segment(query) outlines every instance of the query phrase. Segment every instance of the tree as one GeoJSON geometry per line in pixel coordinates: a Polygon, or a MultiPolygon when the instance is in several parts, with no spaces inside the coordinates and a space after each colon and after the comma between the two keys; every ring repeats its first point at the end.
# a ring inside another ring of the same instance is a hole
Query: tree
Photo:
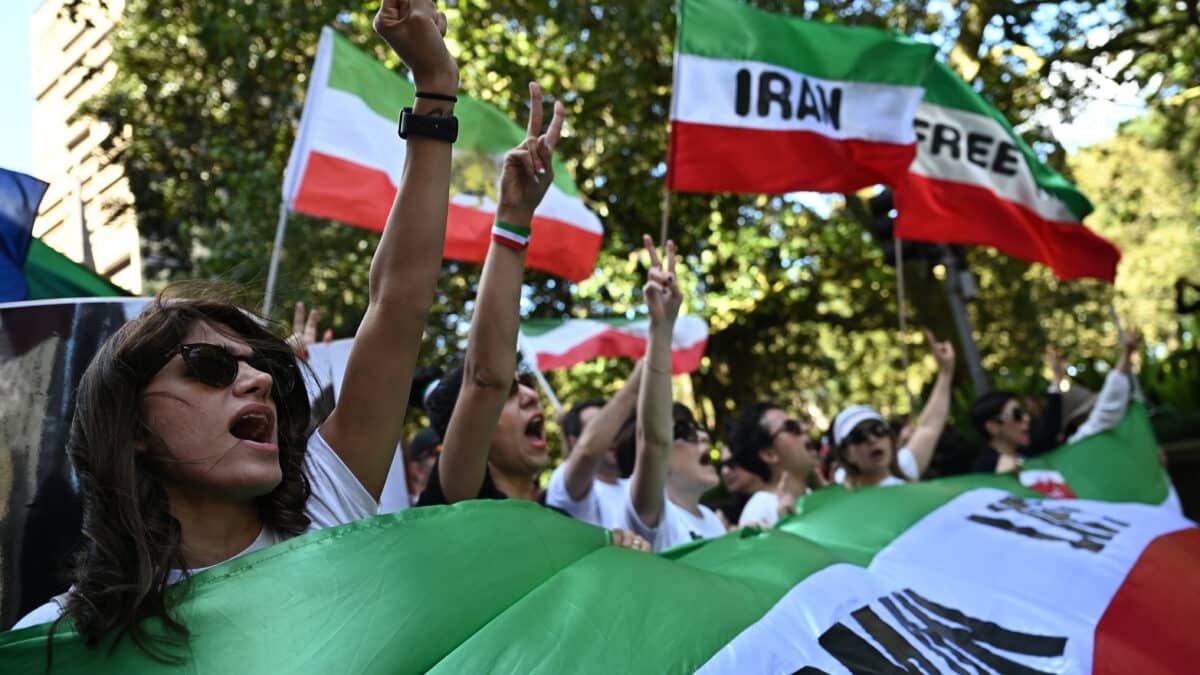
{"type": "MultiPolygon", "coordinates": [[[[282,176],[320,26],[329,24],[385,59],[366,26],[376,3],[315,0],[250,3],[231,0],[177,0],[168,11],[147,0],[131,0],[113,40],[118,76],[88,110],[117,130],[106,148],[122,162],[132,183],[149,272],[159,281],[192,276],[216,276],[261,286],[276,218],[282,176]]],[[[934,373],[931,360],[903,374],[896,322],[896,280],[866,226],[866,193],[815,200],[776,196],[674,195],[670,230],[680,247],[691,311],[708,319],[712,332],[705,364],[689,383],[704,416],[720,425],[741,404],[767,396],[827,416],[846,403],[867,400],[894,412],[907,410],[902,384],[917,390],[934,373]]],[[[670,2],[598,3],[551,0],[451,0],[447,5],[454,48],[462,65],[463,91],[522,118],[524,82],[534,78],[566,103],[570,122],[560,150],[589,204],[606,221],[606,241],[594,277],[579,285],[531,272],[525,310],[537,318],[637,312],[643,271],[636,250],[642,233],[658,231],[667,142],[675,16],[670,2]]],[[[1166,68],[1177,83],[1195,42],[1195,31],[1159,16],[1194,12],[1195,4],[1070,2],[970,0],[931,3],[849,0],[803,4],[764,0],[753,4],[821,20],[889,27],[927,38],[1063,171],[1073,170],[1034,114],[1049,107],[1067,109],[1087,85],[1071,75],[1070,64],[1102,65],[1132,58],[1127,74],[1147,81],[1166,68]],[[1087,41],[1097,20],[1118,16],[1104,46],[1087,41]],[[1188,44],[1179,55],[1162,45],[1188,44]]],[[[1115,340],[1104,330],[1109,289],[1097,283],[1057,284],[1046,270],[975,248],[967,257],[980,278],[982,299],[971,310],[986,363],[1004,382],[1033,387],[1046,341],[1063,344],[1080,363],[1107,356],[1115,340]]],[[[280,298],[303,298],[324,309],[341,335],[351,335],[365,306],[367,266],[377,237],[363,231],[310,218],[293,217],[286,242],[280,298]]],[[[450,262],[444,268],[425,351],[428,360],[445,362],[460,350],[478,268],[450,262]]],[[[954,336],[936,270],[915,262],[906,269],[912,325],[954,336]]],[[[629,364],[596,363],[550,378],[567,400],[615,389],[629,364]]],[[[902,338],[919,351],[916,331],[902,338]]]]}

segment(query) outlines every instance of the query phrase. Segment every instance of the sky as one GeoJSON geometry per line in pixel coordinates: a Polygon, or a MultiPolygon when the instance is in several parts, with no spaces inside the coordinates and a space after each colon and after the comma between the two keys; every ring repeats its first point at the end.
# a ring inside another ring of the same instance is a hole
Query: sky
{"type": "Polygon", "coordinates": [[[29,19],[42,0],[0,0],[0,65],[0,90],[4,103],[0,107],[0,167],[28,173],[33,170],[33,163],[31,139],[32,133],[32,116],[31,53],[29,19]]]}
{"type": "MultiPolygon", "coordinates": [[[[29,18],[43,0],[0,0],[0,65],[0,93],[3,97],[0,107],[0,167],[28,173],[33,170],[32,144],[32,113],[31,54],[29,18]]],[[[1078,117],[1070,124],[1063,124],[1050,113],[1041,120],[1050,125],[1059,141],[1070,152],[1111,137],[1120,122],[1135,116],[1143,110],[1136,88],[1120,87],[1101,77],[1097,79],[1093,76],[1091,91],[1096,99],[1087,103],[1078,117]]]]}

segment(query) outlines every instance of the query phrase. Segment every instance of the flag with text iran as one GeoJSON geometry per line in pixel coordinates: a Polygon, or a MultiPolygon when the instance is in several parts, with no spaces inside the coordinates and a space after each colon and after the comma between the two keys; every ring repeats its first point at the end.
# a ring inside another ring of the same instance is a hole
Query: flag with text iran
{"type": "MultiPolygon", "coordinates": [[[[288,164],[283,189],[284,202],[292,210],[378,231],[384,228],[405,163],[406,147],[396,131],[401,108],[411,105],[415,92],[413,84],[361,51],[328,27],[322,31],[301,122],[288,164]]],[[[503,154],[524,139],[526,132],[493,106],[460,94],[454,112],[459,121],[459,137],[455,144],[444,256],[448,259],[482,263],[489,247],[496,204],[499,169],[503,154]]],[[[535,213],[526,265],[576,282],[591,276],[602,240],[602,226],[596,215],[585,205],[560,159],[554,158],[554,182],[535,213]]]]}
{"type": "Polygon", "coordinates": [[[915,153],[914,114],[923,94],[922,83],[933,62],[935,47],[869,28],[817,23],[769,13],[732,0],[684,0],[681,4],[676,50],[667,185],[672,190],[695,192],[774,193],[797,191],[849,192],[877,183],[889,183],[907,170],[915,153]]]}
{"type": "Polygon", "coordinates": [[[1048,265],[1060,279],[1093,278],[1113,283],[1121,254],[1115,246],[1083,225],[1081,220],[1093,210],[1091,203],[1072,183],[1040,161],[1035,153],[1014,131],[1004,116],[946,65],[939,63],[927,79],[925,98],[916,112],[916,132],[919,140],[917,156],[903,182],[895,183],[896,235],[908,239],[990,246],[1009,256],[1048,265]]]}

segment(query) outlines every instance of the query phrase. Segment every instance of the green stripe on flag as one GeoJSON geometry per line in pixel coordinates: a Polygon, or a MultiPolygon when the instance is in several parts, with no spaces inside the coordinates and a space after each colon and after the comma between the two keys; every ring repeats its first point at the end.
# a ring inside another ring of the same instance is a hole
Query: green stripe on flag
{"type": "Polygon", "coordinates": [[[24,264],[23,270],[29,291],[27,300],[36,300],[81,297],[126,297],[132,294],[76,263],[34,237],[24,264]]]}
{"type": "Polygon", "coordinates": [[[1086,438],[1043,456],[1031,458],[1025,462],[1025,469],[1051,469],[1061,472],[1078,498],[1112,501],[1160,504],[1168,497],[1168,478],[1158,461],[1158,444],[1143,403],[1134,403],[1119,425],[1105,433],[1086,438]]]}
{"type": "MultiPolygon", "coordinates": [[[[359,98],[373,111],[396,126],[402,108],[412,106],[416,91],[413,83],[383,65],[371,55],[360,50],[344,37],[333,30],[333,56],[327,83],[330,88],[339,90],[359,98]]],[[[457,152],[477,152],[490,155],[502,155],[525,139],[527,132],[493,105],[459,93],[454,113],[459,122],[459,135],[454,147],[457,152]]],[[[555,155],[553,162],[555,173],[553,184],[570,197],[579,197],[578,192],[561,160],[555,155]]],[[[548,126],[550,119],[547,115],[544,122],[548,126]]]]}
{"type": "Polygon", "coordinates": [[[680,7],[680,28],[677,35],[677,50],[682,53],[717,59],[765,62],[793,70],[815,78],[920,87],[936,51],[934,46],[875,29],[814,22],[794,17],[770,13],[733,0],[684,0],[680,7]]]}
{"type": "Polygon", "coordinates": [[[1039,186],[1059,199],[1081,221],[1094,210],[1093,205],[1081,191],[1060,174],[1042,162],[1030,146],[1016,133],[1007,119],[969,84],[947,65],[938,62],[930,72],[925,85],[927,89],[922,102],[990,118],[1002,126],[1010,138],[1011,142],[1018,147],[1039,186]]]}
{"type": "MultiPolygon", "coordinates": [[[[946,502],[967,491],[988,487],[1004,490],[1017,496],[1045,497],[1021,485],[1015,474],[969,474],[960,476],[878,489],[848,491],[838,486],[819,490],[797,501],[797,515],[780,522],[781,529],[820,542],[850,562],[865,566],[897,535],[946,502]]],[[[1079,498],[1161,504],[1167,495],[1166,477],[1155,457],[1158,447],[1143,405],[1134,403],[1121,423],[1113,430],[1058,449],[1046,455],[1026,460],[1025,468],[1058,470],[1079,498]]]]}
{"type": "Polygon", "coordinates": [[[797,515],[781,521],[779,527],[791,533],[817,541],[846,560],[864,567],[901,532],[905,531],[930,513],[964,492],[983,487],[994,487],[1021,496],[1039,497],[1043,496],[1022,486],[1013,475],[971,475],[884,488],[850,491],[838,486],[832,486],[801,498],[797,503],[797,515]]]}
{"type": "Polygon", "coordinates": [[[521,321],[520,331],[527,337],[539,337],[558,329],[570,321],[588,321],[606,325],[612,328],[620,329],[635,324],[648,322],[648,317],[640,316],[632,319],[621,317],[574,319],[533,319],[521,321]]]}
{"type": "MultiPolygon", "coordinates": [[[[951,512],[943,508],[971,489],[990,487],[1021,496],[1035,496],[1007,475],[971,475],[922,483],[849,492],[839,488],[822,489],[799,502],[797,515],[767,533],[749,528],[654,555],[610,547],[606,532],[527,502],[487,500],[409,510],[304,535],[217,566],[195,576],[177,616],[192,632],[184,670],[199,672],[549,672],[693,672],[769,616],[786,596],[815,575],[846,569],[889,592],[914,590],[933,600],[940,583],[962,582],[927,545],[917,552],[931,558],[908,557],[896,546],[951,529],[944,519],[966,524],[970,511],[951,512]]],[[[1162,484],[1144,408],[1135,405],[1117,430],[1056,451],[1046,457],[1078,492],[1094,490],[1154,502],[1155,489],[1132,490],[1127,483],[1162,484]]],[[[180,667],[153,661],[128,640],[87,648],[68,625],[62,625],[54,641],[54,673],[129,673],[179,672],[180,667]]],[[[770,647],[793,659],[800,649],[821,650],[832,621],[842,621],[879,596],[848,585],[821,588],[825,605],[804,605],[797,620],[764,628],[794,631],[781,638],[769,633],[770,647]]],[[[43,672],[48,624],[0,634],[0,672],[43,672]]],[[[1013,585],[977,586],[974,610],[1000,605],[1036,610],[1051,626],[1058,616],[1079,623],[1079,608],[1026,600],[1013,585]]],[[[1002,559],[1018,534],[983,526],[969,551],[1002,559]]],[[[1110,577],[1126,573],[1111,557],[1065,545],[1074,540],[1052,539],[1046,546],[1066,552],[1110,577]]],[[[1128,513],[1179,528],[1184,519],[1136,508],[1128,513]]],[[[1195,577],[1163,579],[1179,585],[1184,598],[1196,592],[1195,577]]],[[[1041,573],[1062,574],[1043,562],[1069,559],[1061,556],[1031,560],[1041,573]]],[[[1061,582],[1086,594],[1093,589],[1067,574],[1061,582]]],[[[1000,617],[982,616],[977,626],[1005,626],[1000,617]]],[[[1149,663],[1155,655],[1132,652],[1129,658],[1149,663]]],[[[1136,558],[1139,549],[1124,549],[1123,556],[1136,558]]],[[[792,663],[785,673],[806,664],[792,663]]]]}

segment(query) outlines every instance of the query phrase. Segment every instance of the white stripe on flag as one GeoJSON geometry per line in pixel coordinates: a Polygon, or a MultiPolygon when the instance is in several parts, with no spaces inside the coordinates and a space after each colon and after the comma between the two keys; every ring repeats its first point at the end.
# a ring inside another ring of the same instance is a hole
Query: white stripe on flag
{"type": "MultiPolygon", "coordinates": [[[[320,106],[312,114],[312,127],[308,138],[311,150],[316,151],[387,173],[390,182],[397,186],[403,171],[407,145],[398,137],[396,124],[378,114],[361,99],[345,91],[325,88],[320,97],[320,106]]],[[[563,221],[586,231],[602,234],[603,228],[598,218],[579,198],[569,196],[553,183],[535,212],[536,216],[563,221]]],[[[459,194],[452,197],[452,202],[490,213],[495,213],[495,204],[491,199],[459,194]]],[[[492,157],[498,163],[501,157],[492,157]]]]}
{"type": "Polygon", "coordinates": [[[315,122],[316,110],[320,108],[322,95],[327,89],[326,84],[332,61],[334,35],[330,26],[322,27],[318,48],[306,93],[305,104],[296,137],[293,143],[285,173],[283,184],[283,201],[290,210],[293,205],[308,163],[310,139],[315,122]]]}
{"type": "Polygon", "coordinates": [[[913,128],[907,121],[912,119],[925,91],[920,87],[817,79],[782,67],[760,62],[727,60],[684,54],[676,54],[676,80],[672,116],[673,121],[768,131],[810,131],[835,139],[853,139],[911,145],[916,139],[913,128]],[[758,77],[765,69],[784,75],[792,85],[788,98],[792,119],[783,119],[779,102],[770,103],[766,116],[758,115],[758,77]],[[822,88],[831,103],[834,88],[841,90],[839,124],[837,129],[821,117],[809,115],[797,119],[801,79],[808,82],[818,109],[822,109],[816,87],[822,88]],[[742,117],[736,113],[737,74],[740,69],[749,69],[752,96],[749,114],[742,117]]]}
{"type": "Polygon", "coordinates": [[[524,339],[532,354],[543,354],[560,355],[603,332],[609,331],[609,326],[598,321],[582,320],[571,320],[545,333],[533,337],[526,335],[524,339]]]}
{"type": "Polygon", "coordinates": [[[997,121],[987,116],[923,102],[915,113],[924,139],[919,142],[917,155],[910,169],[913,173],[933,179],[967,184],[988,189],[1003,199],[1027,207],[1044,219],[1061,222],[1079,222],[1073,213],[1055,196],[1041,189],[1035,180],[1025,158],[1014,144],[1006,129],[997,121]]]}

